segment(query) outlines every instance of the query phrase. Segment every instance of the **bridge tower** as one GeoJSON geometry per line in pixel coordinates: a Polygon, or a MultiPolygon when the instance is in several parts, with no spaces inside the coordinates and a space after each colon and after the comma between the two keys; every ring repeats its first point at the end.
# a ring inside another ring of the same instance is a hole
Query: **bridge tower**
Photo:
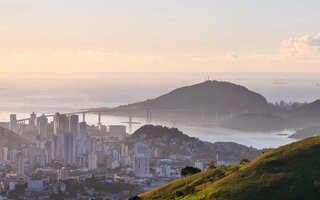
{"type": "Polygon", "coordinates": [[[86,113],[84,111],[82,114],[82,121],[85,122],[85,118],[86,116],[85,117],[86,113]]]}
{"type": "Polygon", "coordinates": [[[102,125],[101,120],[101,112],[98,112],[98,121],[97,125],[100,126],[102,125]]]}
{"type": "Polygon", "coordinates": [[[128,124],[129,128],[129,132],[131,135],[132,131],[132,125],[135,124],[142,124],[139,122],[134,122],[132,118],[132,113],[130,110],[129,115],[129,121],[125,122],[123,122],[121,123],[128,124]]]}
{"type": "Polygon", "coordinates": [[[148,110],[147,109],[147,113],[146,124],[152,124],[152,112],[148,110]]]}

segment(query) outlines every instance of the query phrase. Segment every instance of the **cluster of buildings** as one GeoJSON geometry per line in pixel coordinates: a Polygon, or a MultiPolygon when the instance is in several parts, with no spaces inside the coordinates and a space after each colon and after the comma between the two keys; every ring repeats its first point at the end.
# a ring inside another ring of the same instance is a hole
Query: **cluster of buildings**
{"type": "MultiPolygon", "coordinates": [[[[56,113],[53,118],[53,122],[48,123],[48,118],[44,115],[37,118],[33,112],[30,117],[29,123],[27,128],[30,130],[34,130],[38,133],[35,134],[35,144],[31,149],[29,146],[25,149],[21,148],[19,152],[23,158],[27,158],[30,153],[34,161],[42,167],[54,161],[61,161],[65,166],[72,165],[76,165],[79,156],[93,152],[93,147],[88,139],[87,126],[86,122],[79,122],[79,118],[78,115],[72,115],[68,116],[63,114],[56,113]]],[[[23,133],[22,126],[19,126],[17,122],[16,116],[14,114],[10,115],[9,129],[16,133],[23,133]]]]}
{"type": "MultiPolygon", "coordinates": [[[[2,191],[14,191],[17,184],[26,184],[26,191],[53,191],[57,192],[66,190],[65,180],[72,179],[79,181],[86,177],[106,175],[113,180],[110,182],[118,182],[120,179],[126,183],[135,185],[147,190],[179,177],[181,167],[179,164],[180,158],[175,157],[163,159],[158,151],[150,146],[140,142],[132,144],[126,143],[123,136],[126,132],[126,127],[122,125],[115,125],[105,126],[100,123],[98,126],[88,126],[85,121],[79,122],[79,115],[68,115],[57,113],[53,116],[53,121],[49,122],[48,117],[44,115],[37,117],[35,113],[31,113],[28,124],[20,124],[15,115],[10,115],[9,129],[13,132],[20,134],[25,138],[31,140],[31,143],[15,146],[0,145],[0,170],[4,176],[0,179],[0,183],[4,185],[2,191]],[[94,137],[95,133],[102,135],[106,137],[94,137]],[[34,177],[34,174],[41,174],[41,176],[34,177]]],[[[203,170],[204,167],[202,162],[195,162],[194,166],[203,170]]]]}
{"type": "MultiPolygon", "coordinates": [[[[35,113],[31,113],[29,121],[28,128],[33,128],[37,131],[36,138],[36,145],[31,148],[27,147],[19,150],[14,149],[9,152],[15,154],[19,161],[13,158],[14,163],[18,163],[21,169],[18,174],[23,175],[24,160],[31,159],[30,163],[37,166],[44,167],[48,164],[58,161],[63,163],[64,167],[71,166],[75,166],[78,168],[86,168],[89,170],[96,170],[100,166],[106,166],[111,169],[122,167],[132,168],[136,176],[143,177],[150,177],[150,151],[147,145],[140,143],[135,143],[133,150],[129,156],[129,148],[126,144],[121,144],[115,147],[90,137],[87,130],[88,126],[85,121],[79,122],[79,115],[68,115],[57,113],[53,116],[53,121],[49,123],[48,118],[44,115],[37,117],[35,113]]],[[[98,130],[114,136],[126,133],[126,127],[122,125],[115,125],[105,126],[99,124],[98,130]]],[[[23,132],[19,126],[15,114],[11,114],[10,117],[9,129],[17,134],[23,132]]],[[[8,148],[3,151],[7,152],[8,148]]]]}
{"type": "Polygon", "coordinates": [[[291,111],[299,108],[306,105],[307,104],[306,102],[302,103],[298,102],[286,102],[282,100],[278,102],[275,102],[273,105],[278,109],[281,111],[291,111]]]}

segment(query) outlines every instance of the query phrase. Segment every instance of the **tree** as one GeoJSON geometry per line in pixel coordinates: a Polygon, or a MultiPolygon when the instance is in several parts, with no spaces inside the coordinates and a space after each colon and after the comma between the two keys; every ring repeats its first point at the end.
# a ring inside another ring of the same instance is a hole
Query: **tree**
{"type": "Polygon", "coordinates": [[[242,159],[239,164],[241,165],[245,165],[249,163],[251,161],[248,159],[242,159]]]}
{"type": "Polygon", "coordinates": [[[216,169],[217,168],[216,163],[215,161],[210,161],[207,166],[207,169],[216,169]]]}
{"type": "Polygon", "coordinates": [[[193,167],[189,166],[185,166],[187,167],[182,168],[180,173],[181,173],[182,176],[187,176],[196,174],[202,171],[198,168],[193,167]]]}
{"type": "Polygon", "coordinates": [[[137,196],[133,196],[135,197],[131,197],[127,200],[141,200],[141,198],[137,196]]]}
{"type": "Polygon", "coordinates": [[[12,199],[23,199],[24,194],[27,187],[27,184],[17,184],[15,188],[15,190],[10,191],[9,194],[9,198],[12,199]]]}

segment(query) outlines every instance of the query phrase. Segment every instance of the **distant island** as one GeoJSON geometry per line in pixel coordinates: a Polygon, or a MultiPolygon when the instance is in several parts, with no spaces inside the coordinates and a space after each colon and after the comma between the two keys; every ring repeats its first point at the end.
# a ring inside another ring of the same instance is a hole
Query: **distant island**
{"type": "Polygon", "coordinates": [[[310,127],[309,127],[302,129],[299,130],[295,133],[290,136],[290,138],[297,139],[303,139],[314,136],[319,136],[320,134],[320,126],[312,126],[310,127]]]}
{"type": "Polygon", "coordinates": [[[249,90],[242,86],[227,82],[211,81],[206,81],[201,83],[176,89],[166,94],[159,97],[141,102],[120,106],[113,109],[114,111],[131,110],[136,115],[141,116],[145,116],[145,111],[147,110],[152,111],[152,114],[156,117],[162,119],[182,121],[208,121],[225,119],[240,114],[250,112],[267,112],[272,111],[273,108],[262,95],[249,90]]]}
{"type": "Polygon", "coordinates": [[[310,103],[293,103],[289,109],[286,105],[279,105],[268,102],[266,98],[259,94],[250,90],[245,87],[228,82],[214,81],[206,81],[201,83],[176,89],[159,97],[140,102],[112,108],[105,114],[112,115],[123,115],[127,116],[129,111],[135,117],[149,117],[153,119],[173,122],[190,124],[196,126],[221,126],[226,128],[244,131],[249,131],[268,132],[277,130],[294,129],[300,129],[316,125],[320,120],[320,99],[310,103]]]}

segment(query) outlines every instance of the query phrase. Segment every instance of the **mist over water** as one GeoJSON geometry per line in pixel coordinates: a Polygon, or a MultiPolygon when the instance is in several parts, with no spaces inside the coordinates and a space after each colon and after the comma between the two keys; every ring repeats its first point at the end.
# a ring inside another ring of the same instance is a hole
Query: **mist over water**
{"type": "MultiPolygon", "coordinates": [[[[18,118],[28,117],[31,112],[51,114],[57,112],[63,112],[78,111],[81,109],[103,107],[111,107],[154,98],[180,87],[195,84],[204,81],[206,76],[210,76],[211,80],[227,81],[242,85],[266,97],[269,102],[273,102],[283,100],[287,101],[310,102],[320,98],[320,73],[0,73],[0,121],[8,121],[9,113],[16,113],[18,118]]],[[[237,133],[227,130],[215,130],[198,127],[187,127],[183,125],[177,125],[185,134],[209,141],[232,141],[251,146],[260,147],[274,147],[291,142],[292,140],[285,137],[280,137],[275,134],[269,134],[268,138],[263,134],[253,134],[237,133]]],[[[101,121],[105,124],[121,124],[121,122],[129,120],[125,117],[120,117],[104,116],[101,121]]],[[[93,115],[88,115],[87,120],[89,124],[95,124],[97,116],[93,115]]],[[[134,119],[138,121],[145,123],[145,119],[134,119]]],[[[172,124],[164,122],[165,125],[172,126],[172,124]]],[[[134,130],[138,128],[140,126],[135,126],[134,130]]]]}

